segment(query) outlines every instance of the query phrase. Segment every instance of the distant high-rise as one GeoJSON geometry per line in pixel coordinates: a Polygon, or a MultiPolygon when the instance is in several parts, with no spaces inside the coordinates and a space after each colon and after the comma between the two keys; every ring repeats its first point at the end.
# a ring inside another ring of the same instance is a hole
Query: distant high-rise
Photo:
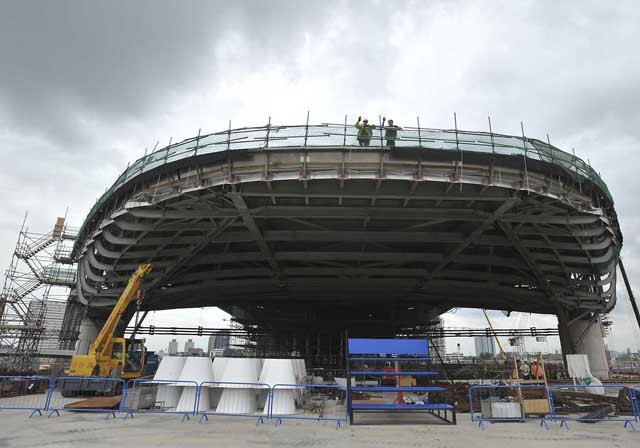
{"type": "Polygon", "coordinates": [[[195,344],[193,340],[192,339],[188,339],[185,343],[183,352],[187,353],[191,351],[195,346],[195,344]]]}
{"type": "Polygon", "coordinates": [[[220,335],[215,338],[214,343],[214,349],[217,350],[225,350],[229,348],[229,335],[220,335]]]}
{"type": "Polygon", "coordinates": [[[215,350],[216,335],[211,335],[208,340],[207,353],[209,354],[215,350]]]}
{"type": "Polygon", "coordinates": [[[495,341],[493,337],[481,336],[477,336],[474,338],[475,346],[476,356],[481,356],[482,354],[486,354],[495,355],[495,341]]]}
{"type": "Polygon", "coordinates": [[[171,355],[176,355],[178,352],[178,342],[176,339],[172,339],[169,343],[168,350],[168,354],[171,355]]]}

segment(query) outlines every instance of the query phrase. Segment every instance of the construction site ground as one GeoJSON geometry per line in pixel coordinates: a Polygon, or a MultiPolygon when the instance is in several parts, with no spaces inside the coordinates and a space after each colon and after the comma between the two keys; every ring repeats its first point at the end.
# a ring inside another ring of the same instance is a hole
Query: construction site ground
{"type": "Polygon", "coordinates": [[[634,432],[623,428],[621,422],[609,422],[593,424],[572,423],[569,432],[552,422],[549,430],[541,429],[536,422],[491,424],[483,431],[469,421],[469,414],[459,414],[457,426],[434,424],[403,424],[407,421],[383,419],[390,424],[378,425],[362,424],[351,426],[345,424],[337,431],[333,422],[286,420],[279,426],[274,426],[274,420],[266,420],[264,425],[255,427],[256,420],[252,418],[222,417],[211,417],[209,422],[198,423],[196,418],[182,423],[177,415],[139,414],[133,419],[106,419],[104,414],[64,412],[58,417],[34,416],[31,420],[25,412],[2,410],[0,414],[0,447],[42,447],[71,448],[129,446],[142,447],[209,447],[213,446],[234,447],[355,447],[371,448],[382,447],[459,447],[472,448],[503,447],[534,448],[544,447],[551,448],[640,447],[640,431],[634,432]]]}

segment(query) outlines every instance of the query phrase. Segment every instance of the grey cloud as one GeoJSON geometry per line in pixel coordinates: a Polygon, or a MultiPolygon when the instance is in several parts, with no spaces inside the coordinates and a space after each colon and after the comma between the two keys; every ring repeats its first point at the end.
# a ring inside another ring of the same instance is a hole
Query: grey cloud
{"type": "Polygon", "coordinates": [[[247,67],[259,66],[266,57],[286,57],[289,51],[301,38],[302,30],[322,18],[316,4],[299,3],[299,7],[288,7],[282,2],[169,1],[161,3],[147,0],[132,2],[89,2],[75,1],[47,2],[29,1],[6,3],[0,16],[0,54],[5,68],[0,73],[0,110],[4,110],[7,126],[45,135],[53,140],[74,145],[91,142],[94,137],[83,131],[82,118],[115,125],[140,118],[166,106],[166,102],[186,91],[197,90],[214,72],[214,49],[216,41],[229,31],[244,34],[254,44],[246,62],[247,67]]]}
{"type": "MultiPolygon", "coordinates": [[[[401,123],[414,123],[418,114],[424,126],[452,126],[451,114],[455,109],[464,128],[486,129],[486,115],[491,113],[497,131],[518,134],[520,119],[525,122],[527,135],[542,138],[549,131],[552,143],[590,159],[612,188],[625,236],[624,253],[633,282],[640,278],[640,213],[636,205],[640,184],[635,173],[639,164],[640,94],[640,59],[635,45],[640,39],[640,9],[636,2],[569,2],[331,1],[180,1],[40,2],[29,0],[0,5],[0,145],[0,186],[3,192],[0,219],[0,263],[6,260],[16,239],[15,231],[26,209],[31,209],[33,226],[48,230],[53,217],[70,204],[75,223],[125,166],[158,140],[183,131],[172,123],[184,120],[194,129],[230,119],[242,125],[266,111],[291,112],[291,105],[300,106],[286,88],[290,83],[307,96],[314,120],[323,121],[344,115],[391,113],[401,123]],[[249,83],[255,73],[270,74],[278,68],[286,79],[277,104],[263,104],[249,83]],[[204,108],[198,99],[222,88],[221,79],[246,83],[247,92],[204,108]],[[319,79],[324,91],[313,91],[309,86],[319,79]],[[314,106],[333,115],[327,118],[314,113],[314,106]]],[[[629,323],[614,311],[615,324],[627,328],[629,323]]]]}

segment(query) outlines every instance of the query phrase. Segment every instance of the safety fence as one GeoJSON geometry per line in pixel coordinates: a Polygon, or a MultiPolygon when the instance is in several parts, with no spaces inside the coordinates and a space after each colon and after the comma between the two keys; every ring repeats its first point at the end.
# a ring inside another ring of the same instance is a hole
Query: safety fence
{"type": "Polygon", "coordinates": [[[549,385],[549,397],[552,407],[554,421],[560,421],[560,426],[569,429],[568,421],[590,422],[611,421],[624,422],[624,426],[635,430],[633,423],[640,421],[640,415],[638,411],[636,390],[628,386],[617,384],[610,384],[592,385],[549,385]],[[593,403],[593,394],[602,398],[597,403],[593,403]]]}
{"type": "Polygon", "coordinates": [[[176,414],[182,416],[182,421],[187,420],[197,412],[197,403],[200,391],[200,385],[194,381],[139,379],[131,379],[126,384],[121,403],[120,411],[125,413],[125,419],[139,413],[176,414]]]}
{"type": "MultiPolygon", "coordinates": [[[[122,413],[124,419],[139,414],[164,414],[182,416],[182,421],[199,416],[201,422],[211,417],[230,416],[254,417],[260,425],[266,419],[273,419],[278,426],[287,419],[326,421],[334,421],[338,429],[341,423],[348,421],[346,387],[338,385],[312,384],[280,384],[217,382],[139,379],[126,381],[116,378],[86,377],[0,376],[0,410],[31,411],[30,417],[48,412],[49,417],[68,411],[105,413],[108,419],[122,413]]],[[[569,422],[621,422],[632,431],[640,420],[640,387],[617,384],[589,385],[562,384],[558,385],[493,385],[471,386],[468,393],[470,420],[484,430],[486,423],[517,421],[535,421],[548,430],[548,422],[559,422],[561,427],[569,430],[569,422]]]]}
{"type": "Polygon", "coordinates": [[[551,405],[545,385],[484,385],[469,387],[469,399],[470,419],[472,423],[478,423],[479,428],[484,429],[486,422],[539,421],[540,425],[548,429],[548,422],[552,414],[551,405]]]}
{"type": "Polygon", "coordinates": [[[226,382],[203,382],[200,386],[200,391],[196,413],[200,416],[200,422],[207,420],[209,416],[220,416],[253,417],[257,419],[257,425],[264,423],[264,418],[271,418],[269,413],[272,389],[268,384],[260,383],[226,382]]]}
{"type": "Polygon", "coordinates": [[[61,411],[74,411],[104,413],[115,418],[117,412],[121,411],[121,399],[126,385],[124,380],[118,378],[100,377],[59,377],[52,380],[48,396],[48,405],[46,409],[49,413],[49,418],[55,414],[59,416],[61,411]]]}
{"type": "Polygon", "coordinates": [[[347,391],[344,386],[336,385],[312,384],[275,384],[271,390],[272,397],[269,415],[271,419],[276,419],[276,425],[281,424],[283,419],[291,419],[325,421],[335,421],[337,430],[342,422],[348,422],[347,391]],[[286,408],[286,403],[290,402],[289,395],[294,395],[296,406],[295,413],[286,408]]]}
{"type": "Polygon", "coordinates": [[[624,423],[624,427],[635,431],[634,423],[640,422],[640,407],[638,401],[638,388],[617,384],[589,385],[579,385],[571,384],[543,386],[545,385],[491,385],[470,387],[468,395],[469,401],[470,419],[472,423],[478,423],[479,429],[485,429],[485,423],[537,421],[542,428],[549,429],[548,422],[559,422],[560,426],[568,430],[570,421],[587,422],[591,423],[608,421],[624,423]]]}
{"type": "Polygon", "coordinates": [[[126,380],[104,377],[64,377],[52,378],[32,376],[0,376],[0,410],[28,410],[33,415],[47,413],[51,417],[65,411],[103,413],[109,418],[121,414],[125,420],[139,414],[163,414],[180,416],[183,422],[191,417],[199,417],[199,422],[208,421],[210,417],[235,416],[257,418],[257,424],[263,424],[265,419],[274,419],[277,427],[286,419],[325,421],[335,421],[337,429],[348,417],[346,406],[347,389],[339,385],[299,384],[277,384],[273,386],[264,383],[208,382],[169,380],[137,379],[126,380]]]}
{"type": "Polygon", "coordinates": [[[31,410],[31,417],[36,413],[41,415],[48,409],[52,381],[50,378],[37,376],[0,376],[0,405],[0,409],[17,410],[31,410]]]}

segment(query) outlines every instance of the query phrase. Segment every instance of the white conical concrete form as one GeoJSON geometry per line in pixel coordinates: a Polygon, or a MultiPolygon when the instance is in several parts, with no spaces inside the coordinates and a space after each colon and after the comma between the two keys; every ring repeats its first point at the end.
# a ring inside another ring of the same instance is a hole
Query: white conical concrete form
{"type": "MultiPolygon", "coordinates": [[[[197,385],[203,382],[214,382],[214,377],[213,366],[209,357],[187,357],[185,364],[177,383],[172,383],[176,390],[179,386],[182,390],[176,409],[177,412],[186,412],[193,411],[197,392],[197,385]]],[[[208,391],[201,394],[198,411],[210,409],[209,395],[208,391]]]]}
{"type": "MultiPolygon", "coordinates": [[[[222,381],[223,376],[226,365],[228,358],[220,357],[214,357],[213,363],[214,377],[215,381],[222,381]]],[[[223,390],[218,387],[212,387],[209,392],[210,404],[211,408],[216,408],[218,404],[222,394],[223,390]]]]}
{"type": "MultiPolygon", "coordinates": [[[[213,365],[209,357],[188,357],[186,361],[183,369],[179,378],[179,381],[184,381],[195,382],[199,384],[203,382],[215,382],[214,375],[213,365]]],[[[180,385],[186,387],[191,385],[186,383],[182,384],[179,383],[175,385],[180,385]]]]}
{"type": "Polygon", "coordinates": [[[176,387],[172,384],[159,384],[156,397],[156,401],[160,407],[165,408],[173,408],[177,406],[182,392],[182,388],[176,387]]]}
{"type": "MultiPolygon", "coordinates": [[[[227,383],[257,383],[259,373],[258,369],[260,364],[258,359],[252,358],[228,358],[224,370],[221,381],[227,383]]],[[[252,386],[248,384],[223,384],[222,387],[227,388],[251,388],[252,386]]]]}
{"type": "MultiPolygon", "coordinates": [[[[288,415],[296,413],[296,408],[294,395],[297,391],[290,389],[282,389],[278,388],[272,391],[272,398],[273,402],[271,412],[272,410],[272,415],[288,415]]],[[[263,414],[268,414],[268,402],[266,400],[263,414]]]]}
{"type": "Polygon", "coordinates": [[[226,366],[228,359],[228,358],[219,357],[215,357],[213,361],[213,365],[214,375],[215,381],[222,381],[224,370],[226,366]]]}
{"type": "MultiPolygon", "coordinates": [[[[176,412],[193,412],[195,404],[197,389],[196,387],[182,387],[182,392],[180,399],[176,408],[176,412]]],[[[198,411],[206,411],[210,409],[209,393],[207,388],[202,388],[202,391],[198,405],[198,411]]]]}
{"type": "MultiPolygon", "coordinates": [[[[214,409],[218,406],[223,390],[222,388],[218,387],[210,387],[209,389],[208,387],[209,395],[210,408],[214,409]]],[[[203,392],[204,394],[207,389],[203,388],[203,392]]]]}
{"type": "Polygon", "coordinates": [[[156,401],[164,408],[172,408],[177,406],[182,390],[165,382],[168,381],[175,381],[179,379],[187,358],[181,357],[166,356],[162,359],[154,376],[153,381],[159,383],[156,401]]]}
{"type": "Polygon", "coordinates": [[[306,372],[305,361],[302,359],[293,359],[296,381],[297,384],[302,384],[306,376],[306,372]]]}
{"type": "MultiPolygon", "coordinates": [[[[271,387],[278,385],[291,385],[296,384],[295,365],[294,360],[290,359],[265,359],[260,377],[260,383],[268,384],[271,387]]],[[[294,414],[296,410],[295,401],[295,386],[278,386],[272,393],[273,400],[272,411],[274,415],[281,415],[294,414]]],[[[263,414],[269,414],[269,400],[266,396],[263,407],[263,414]]]]}
{"type": "Polygon", "coordinates": [[[253,389],[229,388],[225,388],[222,393],[220,400],[216,408],[216,413],[233,414],[251,414],[257,411],[256,391],[253,389]]]}
{"type": "Polygon", "coordinates": [[[162,358],[162,359],[154,376],[153,380],[172,381],[178,380],[184,367],[187,358],[183,357],[166,356],[162,358]]]}
{"type": "Polygon", "coordinates": [[[290,385],[297,384],[294,367],[294,363],[292,359],[265,359],[262,371],[259,380],[260,383],[268,384],[271,387],[277,384],[286,384],[290,385]]]}

